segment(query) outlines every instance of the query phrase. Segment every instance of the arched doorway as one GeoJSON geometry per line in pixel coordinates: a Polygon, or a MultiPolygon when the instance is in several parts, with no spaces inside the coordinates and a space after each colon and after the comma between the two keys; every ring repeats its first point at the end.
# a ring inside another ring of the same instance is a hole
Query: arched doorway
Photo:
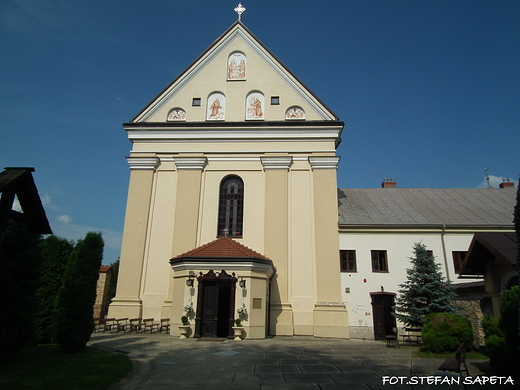
{"type": "Polygon", "coordinates": [[[211,270],[203,275],[202,271],[197,278],[198,282],[198,291],[194,338],[206,337],[211,338],[228,338],[232,339],[234,337],[232,328],[234,319],[235,305],[235,295],[237,278],[233,272],[231,276],[224,271],[218,272],[211,270]]]}

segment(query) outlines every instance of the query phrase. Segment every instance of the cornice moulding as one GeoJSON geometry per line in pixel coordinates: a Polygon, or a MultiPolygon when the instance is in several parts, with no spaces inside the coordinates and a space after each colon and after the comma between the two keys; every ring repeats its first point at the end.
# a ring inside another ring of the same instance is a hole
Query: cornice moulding
{"type": "Polygon", "coordinates": [[[206,157],[174,157],[173,160],[175,163],[178,170],[202,170],[207,166],[208,161],[206,157]]]}
{"type": "Polygon", "coordinates": [[[313,170],[314,169],[337,169],[340,157],[336,156],[318,156],[314,157],[309,157],[309,162],[313,170]]]}
{"type": "Polygon", "coordinates": [[[283,169],[288,170],[293,162],[293,156],[266,156],[264,157],[260,157],[261,162],[263,166],[264,170],[277,169],[283,169]]]}
{"type": "Polygon", "coordinates": [[[127,157],[127,161],[129,165],[130,170],[155,170],[159,167],[160,163],[160,159],[156,157],[127,157]]]}

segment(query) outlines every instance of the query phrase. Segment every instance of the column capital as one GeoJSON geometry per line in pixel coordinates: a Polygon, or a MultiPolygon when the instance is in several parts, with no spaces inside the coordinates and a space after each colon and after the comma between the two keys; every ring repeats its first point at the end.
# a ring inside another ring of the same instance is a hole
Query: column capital
{"type": "Polygon", "coordinates": [[[263,166],[264,170],[277,169],[283,169],[288,170],[293,162],[293,156],[264,156],[260,158],[261,162],[263,166]]]}
{"type": "Polygon", "coordinates": [[[174,157],[173,159],[175,163],[178,170],[203,170],[206,166],[209,160],[205,157],[174,157]]]}
{"type": "Polygon", "coordinates": [[[159,158],[155,157],[127,157],[127,161],[129,165],[130,170],[155,170],[159,167],[160,163],[159,158]]]}
{"type": "Polygon", "coordinates": [[[340,157],[336,156],[316,156],[314,157],[312,156],[308,158],[308,159],[312,169],[337,169],[340,157]]]}

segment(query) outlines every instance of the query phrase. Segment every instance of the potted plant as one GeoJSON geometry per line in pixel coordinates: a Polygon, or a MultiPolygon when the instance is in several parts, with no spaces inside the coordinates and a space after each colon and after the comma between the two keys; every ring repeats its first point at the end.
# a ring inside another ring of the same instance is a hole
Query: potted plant
{"type": "Polygon", "coordinates": [[[184,315],[181,318],[182,325],[179,325],[179,330],[180,334],[179,338],[182,339],[188,338],[187,337],[187,335],[190,328],[188,320],[188,317],[184,315]]]}
{"type": "Polygon", "coordinates": [[[232,327],[232,328],[234,332],[234,340],[241,340],[242,332],[243,328],[241,325],[241,318],[240,320],[239,318],[234,321],[235,322],[235,326],[232,327]]]}

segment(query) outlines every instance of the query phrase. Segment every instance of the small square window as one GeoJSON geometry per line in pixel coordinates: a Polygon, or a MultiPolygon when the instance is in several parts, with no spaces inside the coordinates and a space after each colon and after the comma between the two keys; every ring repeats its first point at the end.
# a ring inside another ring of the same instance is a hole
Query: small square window
{"type": "Polygon", "coordinates": [[[201,98],[193,98],[192,102],[192,106],[201,106],[201,98]]]}
{"type": "Polygon", "coordinates": [[[372,250],[371,252],[372,266],[372,271],[375,272],[388,272],[387,254],[387,250],[372,250]]]}
{"type": "Polygon", "coordinates": [[[357,272],[356,255],[356,251],[354,250],[340,250],[340,268],[341,272],[357,272]]]}
{"type": "Polygon", "coordinates": [[[271,105],[278,105],[280,104],[280,100],[279,96],[272,96],[271,99],[271,105]]]}

